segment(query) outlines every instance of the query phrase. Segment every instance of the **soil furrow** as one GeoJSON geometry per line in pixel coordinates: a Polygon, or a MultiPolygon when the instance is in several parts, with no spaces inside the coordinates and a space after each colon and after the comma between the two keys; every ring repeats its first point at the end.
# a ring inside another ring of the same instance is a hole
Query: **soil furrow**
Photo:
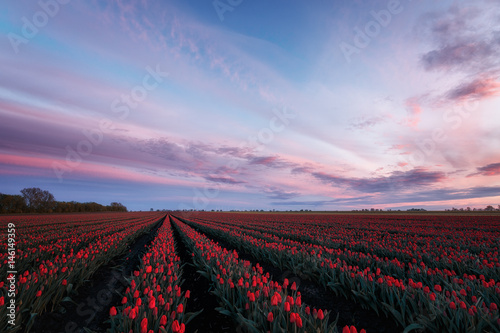
{"type": "Polygon", "coordinates": [[[174,240],[177,254],[185,264],[182,268],[183,272],[182,276],[183,280],[182,289],[191,291],[191,298],[189,298],[186,307],[188,312],[195,312],[203,310],[200,314],[193,318],[186,326],[186,332],[211,333],[233,333],[238,332],[236,325],[232,319],[218,312],[215,308],[220,306],[215,295],[210,292],[211,288],[211,282],[197,272],[198,269],[194,266],[191,255],[181,238],[179,232],[175,226],[173,226],[174,236],[174,240]]]}

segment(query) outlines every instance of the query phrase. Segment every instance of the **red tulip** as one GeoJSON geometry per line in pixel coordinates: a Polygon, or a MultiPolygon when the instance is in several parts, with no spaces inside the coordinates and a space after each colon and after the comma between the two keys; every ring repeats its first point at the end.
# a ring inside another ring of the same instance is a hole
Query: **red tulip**
{"type": "Polygon", "coordinates": [[[324,314],[322,310],[320,310],[322,309],[318,310],[318,314],[317,315],[318,319],[322,320],[323,318],[324,320],[324,314]]]}
{"type": "Polygon", "coordinates": [[[116,306],[115,308],[114,306],[110,308],[110,316],[116,316],[117,314],[116,306]]]}
{"type": "Polygon", "coordinates": [[[172,324],[172,331],[175,333],[179,332],[180,331],[180,327],[178,322],[176,319],[172,324]]]}
{"type": "Polygon", "coordinates": [[[299,314],[297,312],[295,319],[295,323],[298,328],[301,328],[303,325],[302,320],[299,314]]]}
{"type": "Polygon", "coordinates": [[[285,302],[284,305],[284,310],[288,312],[290,311],[290,304],[289,302],[285,302]]]}
{"type": "Polygon", "coordinates": [[[148,332],[147,328],[148,322],[147,318],[143,318],[140,325],[141,329],[141,333],[146,333],[148,332]]]}
{"type": "Polygon", "coordinates": [[[129,313],[129,318],[133,320],[134,319],[135,319],[137,315],[136,309],[135,307],[131,309],[129,313]]]}
{"type": "Polygon", "coordinates": [[[270,322],[273,322],[274,319],[273,314],[272,312],[269,312],[267,316],[267,320],[270,322]]]}

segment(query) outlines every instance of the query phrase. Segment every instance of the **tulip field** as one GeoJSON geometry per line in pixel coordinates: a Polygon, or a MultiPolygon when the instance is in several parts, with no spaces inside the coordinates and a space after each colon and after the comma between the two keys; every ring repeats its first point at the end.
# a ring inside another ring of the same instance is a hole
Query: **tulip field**
{"type": "Polygon", "coordinates": [[[500,332],[499,306],[500,302],[500,217],[492,215],[372,214],[179,212],[134,212],[130,213],[104,213],[1,216],[0,221],[2,244],[7,244],[7,234],[15,227],[15,273],[8,273],[11,259],[7,246],[2,247],[0,258],[2,265],[0,285],[0,332],[138,332],[142,333],[171,332],[315,332],[500,332]],[[208,297],[214,300],[215,306],[196,303],[208,297]],[[58,318],[57,328],[50,329],[50,316],[58,318]],[[94,293],[98,300],[88,307],[89,315],[84,314],[94,293]],[[338,304],[350,304],[351,313],[338,304]],[[15,311],[8,307],[15,298],[15,311]],[[98,303],[100,294],[109,296],[98,303]],[[15,323],[8,321],[14,311],[15,323]]]}

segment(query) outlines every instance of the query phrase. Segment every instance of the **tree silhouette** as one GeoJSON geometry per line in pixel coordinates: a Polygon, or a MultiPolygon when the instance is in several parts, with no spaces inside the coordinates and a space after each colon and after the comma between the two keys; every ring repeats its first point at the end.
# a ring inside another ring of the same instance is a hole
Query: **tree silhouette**
{"type": "Polygon", "coordinates": [[[21,192],[24,198],[29,211],[32,212],[51,212],[55,206],[55,199],[53,195],[49,191],[45,190],[41,190],[40,188],[24,188],[21,192]]]}

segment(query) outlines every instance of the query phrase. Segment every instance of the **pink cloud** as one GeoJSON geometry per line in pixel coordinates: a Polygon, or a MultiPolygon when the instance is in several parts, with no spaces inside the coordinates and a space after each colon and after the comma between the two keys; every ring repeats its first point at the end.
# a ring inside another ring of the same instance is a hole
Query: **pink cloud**
{"type": "Polygon", "coordinates": [[[40,169],[44,171],[45,176],[57,177],[54,167],[58,167],[65,171],[62,175],[62,179],[71,177],[75,178],[83,175],[95,178],[132,181],[142,183],[147,183],[171,185],[182,186],[194,186],[199,185],[193,181],[188,181],[156,175],[150,175],[122,167],[91,163],[83,161],[73,168],[69,167],[65,160],[41,157],[24,156],[8,154],[0,154],[0,160],[2,164],[18,166],[28,168],[23,174],[28,176],[33,174],[33,170],[40,173],[40,169]]]}
{"type": "Polygon", "coordinates": [[[490,176],[495,176],[500,175],[500,163],[494,163],[479,167],[477,168],[477,172],[469,175],[467,176],[469,177],[477,175],[490,176]]]}
{"type": "Polygon", "coordinates": [[[479,100],[497,96],[500,96],[500,83],[496,79],[490,78],[480,78],[469,83],[465,83],[452,90],[448,93],[448,97],[455,100],[474,99],[479,99],[479,100]]]}
{"type": "Polygon", "coordinates": [[[416,128],[418,125],[420,121],[420,115],[422,112],[421,106],[418,98],[414,97],[406,100],[406,104],[408,112],[410,115],[407,120],[407,125],[411,127],[416,128]]]}

